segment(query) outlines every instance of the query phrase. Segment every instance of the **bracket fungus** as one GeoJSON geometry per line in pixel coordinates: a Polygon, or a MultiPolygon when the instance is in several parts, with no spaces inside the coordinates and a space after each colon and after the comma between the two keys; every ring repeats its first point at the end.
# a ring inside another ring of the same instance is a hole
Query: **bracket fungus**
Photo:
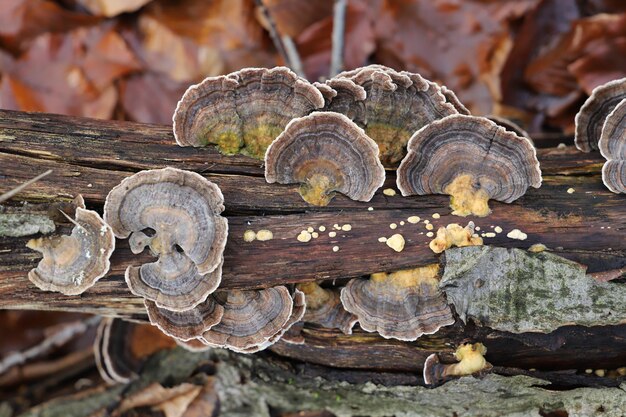
{"type": "Polygon", "coordinates": [[[610,191],[617,193],[626,193],[626,99],[623,99],[606,118],[598,145],[601,153],[607,161],[604,165],[602,171],[602,177],[604,183],[610,191]]]}
{"type": "Polygon", "coordinates": [[[65,216],[75,225],[70,235],[44,237],[28,240],[27,247],[42,253],[43,257],[37,266],[29,272],[28,277],[37,287],[45,291],[57,291],[67,295],[77,295],[82,293],[93,285],[108,272],[110,265],[109,259],[115,247],[115,238],[111,229],[95,211],[85,209],[83,198],[79,195],[76,199],[75,219],[65,216]]]}
{"type": "Polygon", "coordinates": [[[507,131],[486,118],[462,115],[452,115],[432,123],[415,133],[408,144],[408,153],[398,169],[397,185],[403,196],[433,194],[447,194],[451,196],[451,207],[454,215],[465,216],[472,214],[483,217],[489,214],[488,200],[492,199],[508,203],[512,202],[524,194],[529,186],[537,188],[541,186],[541,173],[534,146],[528,139],[507,131]]]}
{"type": "Polygon", "coordinates": [[[159,328],[163,333],[183,341],[187,341],[199,337],[206,331],[220,322],[224,313],[224,308],[215,301],[212,297],[208,297],[207,300],[192,309],[178,312],[160,308],[153,302],[149,300],[144,300],[150,322],[159,328]]]}
{"type": "Polygon", "coordinates": [[[597,150],[602,131],[605,121],[609,115],[620,102],[626,98],[626,78],[614,80],[594,88],[591,95],[585,102],[575,117],[575,144],[578,149],[584,152],[589,152],[593,150],[597,150]]]}
{"type": "Polygon", "coordinates": [[[433,334],[442,327],[453,324],[454,320],[451,310],[438,287],[439,281],[437,277],[439,270],[439,265],[435,264],[429,266],[389,273],[384,272],[372,274],[370,279],[353,279],[341,290],[341,300],[346,310],[356,315],[363,330],[370,332],[377,332],[385,338],[394,338],[399,340],[410,341],[415,340],[425,334],[433,334]]]}
{"type": "Polygon", "coordinates": [[[222,76],[209,77],[200,83],[189,88],[178,103],[173,118],[173,127],[175,139],[180,146],[192,146],[199,147],[214,143],[222,153],[230,155],[238,153],[242,153],[262,160],[267,147],[284,129],[290,120],[306,115],[324,106],[324,98],[317,88],[284,66],[270,69],[262,68],[248,68],[222,76]]]}
{"type": "Polygon", "coordinates": [[[364,128],[366,121],[366,113],[365,102],[367,95],[364,88],[348,78],[333,78],[328,80],[323,84],[316,82],[314,84],[321,92],[325,100],[325,104],[321,111],[329,111],[344,114],[358,125],[364,128]]]}
{"type": "Polygon", "coordinates": [[[335,328],[340,330],[345,334],[352,334],[352,329],[358,320],[357,316],[346,311],[341,302],[339,289],[334,289],[324,288],[314,282],[298,284],[297,288],[303,292],[306,296],[306,311],[303,318],[305,322],[317,324],[326,328],[335,328]]]}
{"type": "Polygon", "coordinates": [[[378,158],[379,149],[375,142],[370,138],[353,122],[342,114],[329,112],[317,112],[310,115],[291,121],[285,130],[268,148],[265,158],[265,178],[268,183],[294,184],[301,183],[299,192],[304,200],[313,205],[326,206],[333,197],[335,190],[354,200],[361,201],[370,201],[377,189],[381,187],[385,179],[385,171],[378,158]]]}
{"type": "Polygon", "coordinates": [[[158,307],[176,311],[189,310],[204,301],[218,286],[221,280],[221,268],[228,231],[227,219],[219,215],[224,210],[223,197],[219,187],[198,174],[173,168],[166,168],[156,170],[142,171],[125,179],[108,194],[104,209],[104,218],[118,238],[129,238],[132,253],[141,253],[147,246],[158,260],[138,267],[132,265],[127,268],[125,276],[131,292],[155,302],[158,307]]]}
{"type": "Polygon", "coordinates": [[[452,364],[441,364],[437,354],[431,354],[426,360],[424,364],[423,375],[425,383],[432,386],[437,386],[454,377],[466,376],[490,370],[493,366],[487,362],[484,357],[487,351],[486,347],[481,343],[477,343],[471,344],[467,343],[458,347],[454,354],[455,358],[460,362],[452,364]]]}
{"type": "MultiPolygon", "coordinates": [[[[384,166],[392,166],[401,160],[405,153],[405,147],[409,139],[414,132],[433,121],[458,112],[454,104],[450,103],[438,85],[425,79],[418,74],[403,71],[399,72],[381,65],[372,65],[341,73],[334,79],[348,78],[358,85],[363,87],[367,95],[365,101],[365,131],[380,147],[380,158],[384,166]]],[[[448,97],[452,98],[447,89],[448,97]]]]}
{"type": "MultiPolygon", "coordinates": [[[[266,347],[279,339],[274,337],[279,335],[298,319],[293,322],[292,315],[294,311],[294,300],[285,285],[259,290],[233,290],[217,292],[211,296],[225,309],[221,321],[209,330],[203,333],[200,340],[213,347],[223,347],[239,352],[249,353],[266,347]]],[[[304,309],[296,313],[304,314],[304,309]]]]}

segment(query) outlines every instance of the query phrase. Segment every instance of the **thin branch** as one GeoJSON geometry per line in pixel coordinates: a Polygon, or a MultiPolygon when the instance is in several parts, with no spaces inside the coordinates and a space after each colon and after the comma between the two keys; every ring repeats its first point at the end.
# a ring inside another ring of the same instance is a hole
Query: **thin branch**
{"type": "Polygon", "coordinates": [[[76,336],[85,332],[91,327],[96,325],[101,319],[98,315],[85,320],[66,324],[62,328],[46,338],[40,343],[22,352],[12,352],[0,361],[0,375],[15,366],[21,365],[34,358],[39,357],[47,353],[54,348],[65,344],[71,340],[76,336]]]}
{"type": "Polygon", "coordinates": [[[344,47],[345,25],[345,19],[347,3],[347,0],[335,0],[333,12],[332,50],[331,53],[330,77],[336,76],[339,72],[343,70],[343,55],[344,47]]]}
{"type": "Polygon", "coordinates": [[[47,176],[53,172],[52,170],[48,170],[43,173],[29,180],[17,187],[1,195],[0,196],[0,203],[4,202],[20,192],[27,187],[47,176]]]}
{"type": "Polygon", "coordinates": [[[304,77],[304,73],[302,69],[301,61],[298,54],[292,39],[288,36],[281,36],[277,28],[276,24],[262,0],[255,0],[257,6],[261,14],[267,23],[269,34],[278,52],[284,60],[286,65],[299,75],[304,77]]]}

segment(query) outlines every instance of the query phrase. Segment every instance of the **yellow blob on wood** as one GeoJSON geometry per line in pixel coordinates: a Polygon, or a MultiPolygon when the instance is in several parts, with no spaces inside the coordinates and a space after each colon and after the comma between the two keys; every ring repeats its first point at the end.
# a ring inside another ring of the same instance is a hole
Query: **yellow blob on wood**
{"type": "Polygon", "coordinates": [[[261,229],[263,230],[259,230],[256,235],[257,240],[262,241],[267,241],[273,239],[273,232],[269,231],[271,230],[261,229]]]}
{"type": "Polygon", "coordinates": [[[436,253],[440,253],[453,246],[462,247],[467,246],[480,245],[484,244],[482,238],[474,235],[474,226],[473,222],[469,222],[467,226],[463,228],[459,224],[454,223],[438,229],[436,238],[430,242],[429,247],[436,253]]]}
{"type": "Polygon", "coordinates": [[[381,272],[372,274],[370,277],[371,281],[380,283],[384,282],[397,287],[404,288],[414,287],[423,284],[428,284],[437,287],[438,285],[439,264],[431,264],[426,266],[403,270],[401,270],[390,273],[381,272]]]}
{"type": "Polygon", "coordinates": [[[484,357],[487,351],[486,347],[481,343],[477,343],[473,344],[464,344],[459,347],[454,354],[456,359],[461,362],[452,365],[446,370],[446,374],[458,376],[470,375],[480,371],[487,367],[487,362],[484,357]]]}
{"type": "Polygon", "coordinates": [[[449,184],[444,188],[444,192],[451,196],[450,205],[453,210],[452,214],[464,217],[470,215],[475,215],[480,217],[484,217],[488,215],[490,211],[488,205],[489,195],[481,188],[477,187],[478,182],[472,175],[464,174],[457,177],[449,184]]]}
{"type": "Polygon", "coordinates": [[[314,174],[304,183],[300,186],[299,193],[306,202],[316,206],[327,206],[334,196],[335,183],[334,185],[328,176],[318,174],[314,174]]]}
{"type": "Polygon", "coordinates": [[[411,216],[407,218],[407,221],[412,224],[416,224],[419,223],[420,219],[420,217],[418,216],[411,216]]]}
{"type": "Polygon", "coordinates": [[[246,230],[243,235],[243,240],[246,242],[251,242],[255,240],[256,238],[256,233],[252,230],[246,230]]]}
{"type": "Polygon", "coordinates": [[[404,249],[405,243],[404,237],[400,234],[394,234],[390,238],[389,237],[385,243],[396,252],[400,252],[404,249]]]}

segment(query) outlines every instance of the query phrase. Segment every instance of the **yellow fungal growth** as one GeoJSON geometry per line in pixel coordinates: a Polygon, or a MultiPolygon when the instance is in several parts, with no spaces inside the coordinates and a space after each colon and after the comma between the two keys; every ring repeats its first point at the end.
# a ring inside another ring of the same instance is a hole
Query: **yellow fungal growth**
{"type": "Polygon", "coordinates": [[[297,288],[305,294],[306,298],[306,303],[307,307],[313,309],[317,309],[329,301],[331,296],[330,292],[322,288],[321,286],[314,282],[308,282],[306,283],[297,284],[297,288]]]}
{"type": "Polygon", "coordinates": [[[318,230],[321,232],[324,232],[326,229],[326,227],[322,225],[323,226],[319,226],[318,230]]]}
{"type": "Polygon", "coordinates": [[[314,174],[301,185],[299,191],[300,194],[305,201],[313,205],[320,206],[327,206],[334,196],[333,190],[336,189],[336,185],[332,183],[331,178],[325,175],[319,174],[314,174]]]}
{"type": "Polygon", "coordinates": [[[434,226],[433,225],[429,223],[430,224],[426,224],[425,227],[428,230],[433,230],[434,228],[434,226]]]}
{"type": "Polygon", "coordinates": [[[384,282],[402,288],[414,287],[425,283],[437,287],[438,285],[439,264],[431,264],[426,266],[411,269],[401,270],[390,273],[381,272],[372,274],[370,277],[373,282],[381,283],[384,282]]]}
{"type": "Polygon", "coordinates": [[[394,189],[388,188],[383,190],[383,194],[387,196],[394,196],[396,195],[396,191],[394,189]]]}
{"type": "Polygon", "coordinates": [[[444,192],[451,196],[450,202],[450,206],[453,210],[452,214],[464,217],[470,215],[475,215],[480,217],[484,217],[488,215],[490,211],[488,205],[489,195],[483,189],[479,187],[478,183],[472,175],[464,174],[457,177],[449,184],[444,188],[444,192]]]}
{"type": "Polygon", "coordinates": [[[470,375],[480,371],[490,366],[484,357],[487,351],[486,347],[481,343],[476,343],[474,344],[464,344],[458,347],[454,355],[456,359],[460,361],[459,363],[453,364],[448,367],[445,372],[446,375],[462,376],[466,375],[470,375]]]}
{"type": "Polygon", "coordinates": [[[529,252],[537,253],[542,252],[547,250],[547,248],[544,244],[538,243],[530,246],[528,249],[529,252]]]}
{"type": "Polygon", "coordinates": [[[388,226],[392,229],[396,229],[397,228],[397,224],[396,223],[392,223],[388,226]]]}
{"type": "Polygon", "coordinates": [[[436,253],[440,253],[453,246],[462,247],[467,246],[480,245],[484,244],[482,238],[474,235],[474,222],[469,222],[467,226],[464,228],[455,223],[442,227],[438,229],[436,238],[430,242],[429,247],[436,253]]]}
{"type": "Polygon", "coordinates": [[[352,230],[352,226],[349,224],[345,224],[341,226],[341,230],[344,231],[350,231],[352,230]]]}
{"type": "Polygon", "coordinates": [[[339,250],[339,246],[333,246],[332,251],[334,252],[338,252],[339,250]]]}
{"type": "Polygon", "coordinates": [[[259,159],[263,159],[269,145],[281,134],[284,129],[280,126],[276,126],[264,123],[245,131],[243,140],[245,144],[244,149],[241,150],[241,153],[259,159]]]}
{"type": "Polygon", "coordinates": [[[390,238],[389,237],[385,243],[396,252],[401,252],[404,248],[405,244],[405,240],[401,234],[394,234],[390,238]]]}
{"type": "Polygon", "coordinates": [[[257,240],[262,241],[267,241],[273,239],[273,232],[270,231],[270,230],[262,229],[264,230],[259,230],[256,235],[257,240]]]}
{"type": "Polygon", "coordinates": [[[419,223],[420,219],[420,217],[418,216],[411,216],[407,218],[407,221],[412,224],[416,224],[419,223]]]}
{"type": "Polygon", "coordinates": [[[387,239],[386,237],[379,237],[378,240],[378,242],[383,243],[384,243],[388,240],[387,239]]]}
{"type": "Polygon", "coordinates": [[[304,230],[297,236],[297,240],[303,243],[309,242],[310,241],[312,237],[310,233],[305,230],[304,230]]]}
{"type": "Polygon", "coordinates": [[[496,226],[494,229],[495,232],[498,233],[502,233],[503,229],[499,226],[496,226]]]}
{"type": "Polygon", "coordinates": [[[330,231],[332,232],[329,232],[328,236],[332,238],[336,237],[337,233],[334,231],[330,231]]]}
{"type": "Polygon", "coordinates": [[[527,234],[523,232],[518,229],[514,229],[508,233],[507,236],[509,238],[519,240],[524,240],[527,238],[527,234]]]}
{"type": "Polygon", "coordinates": [[[256,233],[252,230],[246,230],[243,235],[243,240],[246,242],[253,242],[256,238],[256,233]]]}
{"type": "Polygon", "coordinates": [[[307,232],[312,233],[314,232],[314,228],[313,227],[309,227],[305,230],[307,230],[307,232]]]}
{"type": "Polygon", "coordinates": [[[433,215],[432,213],[432,218],[437,219],[441,218],[440,217],[440,214],[438,213],[434,213],[433,215]]]}

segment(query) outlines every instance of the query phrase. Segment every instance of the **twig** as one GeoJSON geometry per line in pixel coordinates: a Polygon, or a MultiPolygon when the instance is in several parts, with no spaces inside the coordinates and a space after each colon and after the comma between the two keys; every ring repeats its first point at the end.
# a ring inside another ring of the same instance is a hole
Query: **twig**
{"type": "Polygon", "coordinates": [[[77,335],[85,332],[91,327],[96,325],[102,318],[98,316],[94,316],[84,321],[73,322],[65,325],[59,330],[47,337],[40,343],[23,352],[12,352],[0,361],[0,375],[15,366],[21,365],[31,359],[44,355],[55,347],[63,345],[72,339],[77,335]]]}
{"type": "Polygon", "coordinates": [[[347,0],[335,0],[333,12],[332,48],[331,53],[330,77],[333,77],[339,73],[343,68],[344,32],[345,34],[345,19],[347,3],[347,0]]]}
{"type": "Polygon", "coordinates": [[[52,170],[48,170],[43,173],[29,180],[15,188],[1,195],[0,196],[0,203],[4,202],[20,192],[27,187],[47,176],[53,172],[52,170]]]}
{"type": "Polygon", "coordinates": [[[266,6],[264,5],[262,0],[255,0],[257,6],[260,12],[267,23],[269,33],[278,52],[284,60],[286,65],[299,75],[304,76],[300,59],[292,39],[288,36],[281,36],[279,33],[276,25],[266,6]]]}
{"type": "Polygon", "coordinates": [[[282,41],[292,69],[295,72],[301,77],[305,77],[305,75],[300,57],[298,52],[296,46],[291,37],[286,35],[282,37],[282,41]]]}

